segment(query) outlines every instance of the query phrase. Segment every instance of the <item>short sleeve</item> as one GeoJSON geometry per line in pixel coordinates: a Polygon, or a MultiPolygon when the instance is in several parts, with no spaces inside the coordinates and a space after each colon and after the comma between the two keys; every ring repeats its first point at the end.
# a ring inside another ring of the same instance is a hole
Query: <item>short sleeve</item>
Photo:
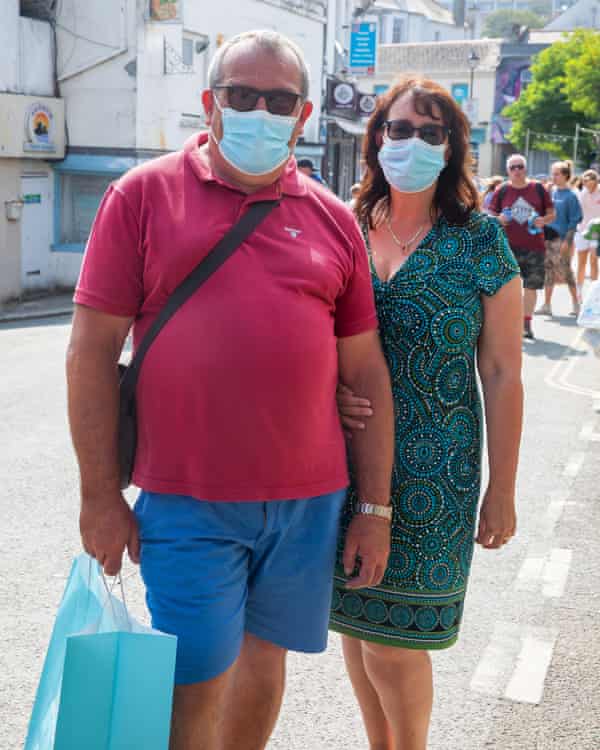
{"type": "Polygon", "coordinates": [[[126,317],[136,316],[141,306],[143,294],[143,258],[141,250],[139,222],[133,209],[117,185],[112,184],[105,193],[95,218],[85,251],[81,270],[74,296],[75,302],[109,314],[126,317]]]}
{"type": "Polygon", "coordinates": [[[476,282],[478,290],[489,296],[493,295],[510,280],[520,274],[519,266],[510,247],[504,231],[495,219],[481,215],[474,219],[472,224],[473,238],[473,261],[475,268],[476,282]]]}
{"type": "Polygon", "coordinates": [[[343,292],[336,300],[335,325],[335,333],[338,338],[348,337],[376,329],[378,323],[374,300],[373,288],[366,247],[357,223],[353,219],[347,236],[352,262],[351,273],[343,292]]]}
{"type": "Polygon", "coordinates": [[[493,213],[498,214],[501,212],[500,197],[500,193],[501,187],[497,187],[494,191],[490,200],[488,207],[493,213]]]}

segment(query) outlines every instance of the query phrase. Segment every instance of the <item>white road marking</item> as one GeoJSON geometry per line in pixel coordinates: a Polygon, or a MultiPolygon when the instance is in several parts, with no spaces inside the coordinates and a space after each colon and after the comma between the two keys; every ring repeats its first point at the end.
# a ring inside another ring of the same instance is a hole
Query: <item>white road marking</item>
{"type": "Polygon", "coordinates": [[[577,452],[572,455],[563,472],[563,476],[572,478],[576,477],[580,470],[583,464],[585,457],[585,452],[577,452]]]}
{"type": "Polygon", "coordinates": [[[588,348],[584,343],[584,339],[585,329],[579,329],[572,341],[568,346],[565,355],[557,361],[545,379],[546,384],[555,389],[571,393],[571,394],[591,397],[596,400],[600,400],[600,391],[594,390],[573,385],[568,382],[568,378],[577,360],[574,356],[569,357],[569,349],[572,355],[578,352],[588,353],[588,348]]]}
{"type": "Polygon", "coordinates": [[[538,704],[542,701],[545,680],[548,669],[550,665],[557,634],[551,631],[547,631],[528,634],[524,637],[521,650],[512,676],[503,697],[513,701],[534,704],[538,704]]]}
{"type": "Polygon", "coordinates": [[[542,593],[544,597],[553,598],[559,598],[564,594],[572,558],[572,550],[556,548],[551,551],[550,557],[545,566],[543,572],[543,584],[542,593]]]}
{"type": "Polygon", "coordinates": [[[494,697],[529,703],[539,703],[542,698],[544,683],[558,633],[557,629],[532,627],[501,623],[495,626],[491,639],[477,666],[470,683],[471,690],[494,697]]]}
{"type": "Polygon", "coordinates": [[[565,490],[555,490],[550,495],[548,506],[537,534],[538,538],[545,537],[549,537],[553,535],[555,528],[561,517],[569,497],[569,491],[565,490]]]}
{"type": "Polygon", "coordinates": [[[587,422],[583,427],[579,435],[579,439],[586,441],[595,442],[600,442],[600,432],[595,432],[595,422],[587,422]]]}
{"type": "Polygon", "coordinates": [[[572,551],[567,549],[555,548],[546,553],[531,555],[523,561],[515,583],[515,590],[520,591],[535,592],[539,590],[544,597],[551,598],[558,598],[563,595],[568,578],[572,557],[572,551]]]}

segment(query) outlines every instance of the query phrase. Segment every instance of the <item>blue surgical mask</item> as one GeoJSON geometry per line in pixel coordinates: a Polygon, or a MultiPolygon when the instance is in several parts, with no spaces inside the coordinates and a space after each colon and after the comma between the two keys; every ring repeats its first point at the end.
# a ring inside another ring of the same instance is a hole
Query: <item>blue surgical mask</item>
{"type": "Polygon", "coordinates": [[[398,191],[408,193],[415,193],[424,191],[432,185],[446,165],[445,158],[445,151],[448,144],[431,145],[417,137],[394,141],[386,137],[378,155],[379,163],[389,184],[398,191]]]}
{"type": "Polygon", "coordinates": [[[223,133],[222,139],[218,142],[214,139],[223,158],[239,171],[252,176],[260,176],[270,173],[285,163],[291,154],[289,143],[298,120],[296,117],[274,115],[265,110],[254,110],[242,112],[229,108],[223,108],[215,101],[216,105],[221,112],[223,133]]]}

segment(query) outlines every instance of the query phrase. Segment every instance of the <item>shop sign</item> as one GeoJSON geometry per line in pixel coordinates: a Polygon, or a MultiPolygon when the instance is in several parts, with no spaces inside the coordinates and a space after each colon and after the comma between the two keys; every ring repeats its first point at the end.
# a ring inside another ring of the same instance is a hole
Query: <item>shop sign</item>
{"type": "Polygon", "coordinates": [[[35,102],[27,108],[25,116],[25,133],[26,139],[23,145],[24,152],[56,152],[56,147],[54,141],[54,116],[51,110],[45,105],[39,102],[35,102]]]}
{"type": "Polygon", "coordinates": [[[353,73],[358,74],[372,75],[375,71],[377,48],[377,22],[362,22],[352,24],[350,39],[350,50],[349,67],[353,73]]]}
{"type": "Polygon", "coordinates": [[[357,91],[354,85],[348,82],[338,80],[330,77],[327,81],[327,110],[328,114],[344,117],[351,119],[355,119],[357,115],[357,91]]]}
{"type": "Polygon", "coordinates": [[[370,117],[375,110],[376,106],[377,98],[375,94],[359,94],[358,101],[358,111],[360,117],[370,117]]]}
{"type": "Polygon", "coordinates": [[[469,83],[458,83],[453,85],[452,83],[451,92],[453,99],[461,105],[465,101],[469,98],[469,83]]]}

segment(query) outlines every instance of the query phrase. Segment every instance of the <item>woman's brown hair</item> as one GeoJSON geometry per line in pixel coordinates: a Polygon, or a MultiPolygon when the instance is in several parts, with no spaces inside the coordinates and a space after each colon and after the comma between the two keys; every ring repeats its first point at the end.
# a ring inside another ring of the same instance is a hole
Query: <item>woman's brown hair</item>
{"type": "Polygon", "coordinates": [[[448,141],[450,149],[449,161],[439,176],[432,207],[435,214],[440,213],[451,223],[465,224],[471,211],[479,206],[479,196],[470,174],[469,124],[463,112],[445,89],[435,82],[427,78],[408,76],[399,80],[394,86],[378,99],[376,108],[368,123],[363,148],[363,158],[366,168],[360,192],[356,202],[355,212],[360,222],[374,228],[372,217],[375,209],[382,200],[389,198],[390,188],[378,160],[378,153],[382,140],[382,130],[392,104],[407,92],[411,94],[416,113],[440,120],[435,108],[440,112],[442,122],[450,131],[448,141]]]}

